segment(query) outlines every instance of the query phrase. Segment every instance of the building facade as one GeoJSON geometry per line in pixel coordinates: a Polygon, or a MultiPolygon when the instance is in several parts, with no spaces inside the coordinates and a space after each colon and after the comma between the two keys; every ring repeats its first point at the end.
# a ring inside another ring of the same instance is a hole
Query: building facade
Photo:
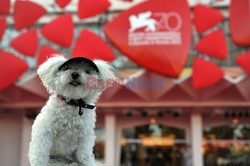
{"type": "MultiPolygon", "coordinates": [[[[235,57],[247,48],[238,47],[232,42],[228,22],[228,6],[230,1],[189,1],[190,8],[199,3],[213,6],[225,15],[225,19],[219,26],[225,33],[228,45],[229,57],[223,61],[212,58],[210,60],[220,66],[225,73],[225,77],[218,83],[202,90],[195,90],[192,85],[192,63],[197,53],[194,49],[190,50],[188,61],[179,78],[170,78],[145,69],[131,61],[113,47],[117,57],[111,64],[117,69],[117,74],[121,80],[120,84],[106,90],[97,104],[97,116],[96,131],[97,137],[95,151],[96,158],[111,166],[139,166],[156,165],[161,166],[169,165],[173,166],[186,165],[198,166],[207,165],[218,165],[222,166],[231,163],[249,164],[249,159],[242,154],[250,153],[245,147],[249,146],[250,133],[249,124],[250,89],[249,84],[250,78],[236,64],[235,57]],[[226,127],[219,131],[231,135],[223,137],[212,131],[212,127],[233,126],[232,129],[226,127]],[[155,86],[147,86],[140,80],[160,80],[160,88],[155,86]],[[238,147],[244,147],[242,151],[232,152],[220,152],[214,149],[229,149],[233,146],[238,147]],[[240,153],[233,162],[234,157],[223,156],[219,154],[229,154],[236,157],[240,153]],[[212,156],[214,152],[218,152],[217,156],[212,156]]],[[[29,166],[27,154],[30,140],[31,128],[34,119],[50,95],[45,90],[36,74],[36,58],[25,57],[8,46],[10,41],[20,33],[13,28],[13,21],[11,16],[7,16],[8,20],[8,28],[0,44],[0,48],[15,53],[29,62],[30,69],[14,84],[0,91],[0,166],[29,166]]],[[[142,2],[141,0],[131,2],[113,1],[110,10],[103,14],[93,18],[79,21],[76,16],[76,0],[71,3],[63,12],[51,0],[39,2],[47,8],[48,14],[38,21],[34,27],[38,29],[51,20],[64,12],[70,12],[73,16],[75,27],[74,33],[77,37],[82,29],[90,29],[102,37],[107,43],[111,44],[102,31],[103,25],[123,11],[142,2]]],[[[48,44],[67,56],[71,53],[72,48],[67,49],[51,43],[41,38],[41,44],[48,44]]],[[[193,33],[192,48],[202,38],[194,29],[193,33]]]]}

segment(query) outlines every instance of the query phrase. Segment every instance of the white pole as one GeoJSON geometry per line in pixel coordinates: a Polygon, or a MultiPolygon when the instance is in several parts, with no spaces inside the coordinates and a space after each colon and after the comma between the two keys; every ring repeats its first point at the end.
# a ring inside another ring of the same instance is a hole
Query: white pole
{"type": "Polygon", "coordinates": [[[117,125],[116,132],[116,166],[120,166],[121,152],[121,142],[122,134],[122,130],[119,126],[118,123],[120,122],[117,122],[116,125],[117,125]]]}
{"type": "Polygon", "coordinates": [[[190,126],[186,126],[185,129],[185,135],[186,143],[189,145],[191,145],[191,138],[192,140],[191,135],[191,128],[190,130],[191,127],[190,126]]]}
{"type": "Polygon", "coordinates": [[[191,116],[191,125],[192,141],[191,140],[192,146],[192,154],[193,166],[201,166],[205,165],[203,163],[202,144],[202,128],[203,130],[202,123],[202,118],[201,114],[197,113],[192,113],[191,116]]]}
{"type": "Polygon", "coordinates": [[[106,135],[105,142],[105,165],[110,166],[115,166],[116,162],[115,157],[117,156],[116,153],[116,123],[116,119],[115,115],[111,114],[109,114],[105,116],[105,137],[106,135]]]}
{"type": "Polygon", "coordinates": [[[29,164],[28,155],[29,145],[31,138],[31,134],[32,120],[28,119],[24,116],[23,115],[22,122],[21,145],[21,151],[20,155],[21,153],[20,160],[20,166],[28,166],[29,164]]]}

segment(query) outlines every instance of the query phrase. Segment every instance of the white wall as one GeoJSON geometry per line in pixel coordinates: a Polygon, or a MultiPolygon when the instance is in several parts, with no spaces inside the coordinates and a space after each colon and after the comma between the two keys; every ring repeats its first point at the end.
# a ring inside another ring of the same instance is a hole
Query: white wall
{"type": "Polygon", "coordinates": [[[19,166],[20,160],[20,154],[21,134],[21,130],[22,126],[21,122],[22,118],[22,115],[4,115],[0,114],[0,166],[19,166]]]}

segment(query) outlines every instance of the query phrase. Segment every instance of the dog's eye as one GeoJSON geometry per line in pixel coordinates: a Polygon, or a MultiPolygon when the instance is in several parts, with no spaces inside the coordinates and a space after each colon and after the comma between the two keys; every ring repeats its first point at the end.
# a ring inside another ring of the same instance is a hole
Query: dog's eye
{"type": "Polygon", "coordinates": [[[90,71],[88,70],[85,71],[86,74],[90,74],[90,71]]]}

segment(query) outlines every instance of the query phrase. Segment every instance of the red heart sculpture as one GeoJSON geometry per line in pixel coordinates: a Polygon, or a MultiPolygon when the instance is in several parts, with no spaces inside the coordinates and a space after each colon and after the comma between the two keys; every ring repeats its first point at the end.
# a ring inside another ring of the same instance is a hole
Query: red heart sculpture
{"type": "Polygon", "coordinates": [[[91,59],[101,59],[107,61],[113,61],[115,58],[115,56],[110,47],[98,36],[94,33],[88,30],[83,30],[78,38],[74,49],[72,53],[72,57],[85,57],[91,59]]]}
{"type": "Polygon", "coordinates": [[[233,0],[231,1],[230,10],[230,17],[229,22],[230,20],[230,28],[233,40],[237,45],[246,46],[250,45],[250,17],[249,12],[250,14],[250,8],[249,1],[247,0],[233,0]]]}
{"type": "Polygon", "coordinates": [[[7,87],[12,84],[28,69],[28,65],[26,62],[10,53],[0,50],[0,70],[3,72],[0,72],[0,90],[1,90],[7,87]]]}
{"type": "Polygon", "coordinates": [[[227,57],[227,44],[226,39],[222,31],[220,30],[216,30],[203,38],[197,43],[195,47],[197,51],[202,52],[200,53],[206,54],[209,56],[214,57],[220,59],[226,59],[227,57]]]}
{"type": "Polygon", "coordinates": [[[44,45],[42,46],[41,46],[38,56],[37,63],[37,67],[39,66],[44,62],[50,57],[51,57],[52,55],[59,54],[59,51],[56,50],[48,46],[44,45]]]}
{"type": "Polygon", "coordinates": [[[10,46],[19,52],[25,55],[31,56],[31,57],[35,56],[36,51],[38,46],[38,38],[37,31],[33,29],[32,30],[25,32],[20,35],[12,40],[10,44],[10,46]]]}
{"type": "Polygon", "coordinates": [[[4,18],[0,18],[0,42],[1,40],[6,28],[6,19],[4,18]]]}
{"type": "Polygon", "coordinates": [[[14,9],[14,14],[13,12],[15,27],[18,30],[20,30],[27,27],[32,25],[41,17],[46,13],[46,11],[42,6],[35,3],[31,1],[16,0],[15,2],[14,9]]]}
{"type": "Polygon", "coordinates": [[[10,0],[0,0],[0,16],[1,14],[4,15],[8,15],[10,10],[10,6],[11,6],[10,0]]]}
{"type": "Polygon", "coordinates": [[[193,65],[193,75],[192,82],[193,88],[198,89],[200,89],[205,88],[214,84],[218,82],[223,78],[224,74],[224,73],[218,66],[211,62],[204,60],[201,58],[196,58],[193,65]]]}
{"type": "Polygon", "coordinates": [[[110,2],[107,0],[79,0],[78,7],[78,15],[80,19],[91,17],[101,13],[105,11],[110,6],[110,2]]]}
{"type": "Polygon", "coordinates": [[[60,8],[64,8],[72,1],[70,0],[55,0],[55,1],[58,5],[60,8]]]}
{"type": "Polygon", "coordinates": [[[213,8],[207,6],[201,5],[196,5],[194,8],[194,23],[196,27],[196,29],[198,33],[202,33],[211,28],[222,21],[224,18],[223,14],[219,11],[213,8]]]}
{"type": "Polygon", "coordinates": [[[66,15],[62,15],[53,20],[42,28],[41,31],[44,37],[53,42],[62,46],[66,47],[70,47],[73,39],[73,34],[74,26],[73,22],[72,17],[70,14],[64,14],[66,15]]]}
{"type": "Polygon", "coordinates": [[[242,68],[243,69],[250,75],[250,52],[246,52],[242,54],[240,54],[240,55],[236,57],[236,61],[242,68]]]}
{"type": "Polygon", "coordinates": [[[176,1],[168,0],[154,0],[150,1],[146,1],[122,13],[112,21],[107,24],[104,28],[104,31],[107,36],[113,43],[119,49],[132,60],[142,66],[150,70],[172,77],[177,77],[183,68],[186,62],[191,43],[191,25],[190,10],[186,0],[180,0],[176,1]]]}

